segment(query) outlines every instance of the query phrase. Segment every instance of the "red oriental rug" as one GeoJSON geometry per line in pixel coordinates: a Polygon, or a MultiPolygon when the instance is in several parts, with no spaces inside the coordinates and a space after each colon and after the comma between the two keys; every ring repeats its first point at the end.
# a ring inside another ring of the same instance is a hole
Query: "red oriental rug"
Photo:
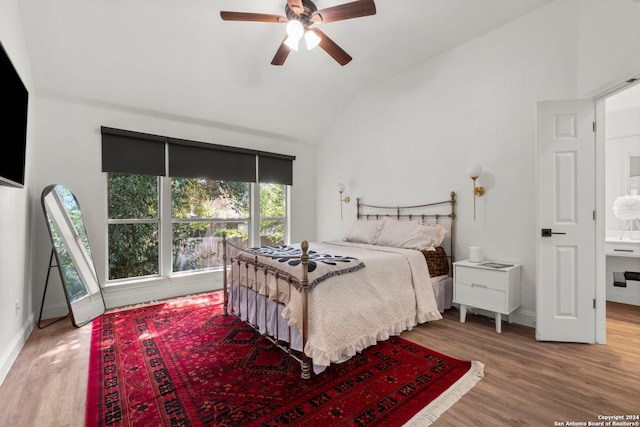
{"type": "Polygon", "coordinates": [[[85,426],[382,426],[429,425],[479,381],[483,374],[483,364],[476,362],[458,360],[417,345],[399,337],[394,337],[366,350],[343,363],[334,365],[308,380],[300,379],[300,365],[235,316],[222,316],[222,292],[104,314],[93,322],[85,426]]]}

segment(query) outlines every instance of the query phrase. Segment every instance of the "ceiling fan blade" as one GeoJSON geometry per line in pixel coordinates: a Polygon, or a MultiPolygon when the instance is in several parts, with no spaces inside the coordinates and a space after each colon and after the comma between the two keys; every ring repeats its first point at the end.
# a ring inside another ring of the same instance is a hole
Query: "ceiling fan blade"
{"type": "Polygon", "coordinates": [[[285,16],[272,14],[251,13],[241,12],[237,12],[221,11],[220,15],[223,20],[236,21],[262,22],[277,23],[285,23],[289,21],[285,16]]]}
{"type": "Polygon", "coordinates": [[[376,14],[376,7],[373,0],[359,0],[319,10],[313,13],[311,17],[311,22],[327,23],[360,17],[373,15],[376,14]]]}
{"type": "Polygon", "coordinates": [[[297,15],[299,15],[304,12],[304,9],[303,0],[287,0],[287,3],[289,7],[289,9],[297,15]]]}
{"type": "Polygon", "coordinates": [[[308,29],[317,34],[321,39],[318,45],[324,50],[342,66],[346,65],[348,63],[352,60],[352,57],[332,40],[323,32],[316,28],[308,29]]]}
{"type": "Polygon", "coordinates": [[[286,36],[285,38],[280,45],[273,58],[271,62],[272,65],[276,65],[280,66],[283,65],[289,54],[291,49],[285,44],[286,36]]]}

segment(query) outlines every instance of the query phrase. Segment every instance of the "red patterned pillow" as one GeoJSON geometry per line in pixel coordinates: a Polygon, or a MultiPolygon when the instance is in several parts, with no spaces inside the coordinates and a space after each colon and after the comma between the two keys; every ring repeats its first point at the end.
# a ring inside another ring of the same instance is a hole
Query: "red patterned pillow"
{"type": "Polygon", "coordinates": [[[427,263],[431,277],[435,277],[449,274],[449,263],[447,255],[443,247],[439,246],[432,250],[423,250],[421,251],[424,255],[427,263]]]}

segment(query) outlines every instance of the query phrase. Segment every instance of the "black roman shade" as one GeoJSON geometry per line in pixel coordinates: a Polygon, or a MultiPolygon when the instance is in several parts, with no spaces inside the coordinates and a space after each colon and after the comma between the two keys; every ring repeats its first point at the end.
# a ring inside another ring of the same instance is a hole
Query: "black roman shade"
{"type": "Polygon", "coordinates": [[[258,156],[258,181],[262,183],[267,183],[292,185],[292,161],[290,157],[280,156],[270,156],[262,154],[258,156]]]}
{"type": "Polygon", "coordinates": [[[169,144],[169,176],[187,178],[208,178],[226,181],[247,182],[256,182],[256,154],[233,150],[229,148],[212,145],[206,146],[205,144],[195,145],[185,142],[178,142],[172,139],[169,144]]]}
{"type": "Polygon", "coordinates": [[[141,133],[137,133],[102,127],[102,168],[103,172],[129,173],[156,176],[165,176],[165,146],[166,138],[141,133]]]}
{"type": "Polygon", "coordinates": [[[243,182],[256,182],[292,185],[292,172],[294,156],[226,146],[154,135],[106,127],[102,127],[102,172],[113,172],[188,178],[205,178],[228,181],[243,182]]]}

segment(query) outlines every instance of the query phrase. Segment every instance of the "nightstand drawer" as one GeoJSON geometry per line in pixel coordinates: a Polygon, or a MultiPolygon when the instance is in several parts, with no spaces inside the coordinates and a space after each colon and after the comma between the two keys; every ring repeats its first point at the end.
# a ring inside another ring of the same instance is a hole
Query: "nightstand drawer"
{"type": "Polygon", "coordinates": [[[495,271],[486,269],[463,267],[465,266],[456,266],[455,271],[455,279],[456,283],[471,285],[480,285],[478,286],[501,291],[506,291],[507,283],[505,272],[501,271],[495,271]]]}
{"type": "Polygon", "coordinates": [[[505,312],[507,306],[506,299],[506,292],[491,289],[483,285],[470,285],[457,282],[455,288],[455,295],[454,299],[457,303],[464,304],[469,304],[475,307],[482,308],[494,311],[505,312]]]}

